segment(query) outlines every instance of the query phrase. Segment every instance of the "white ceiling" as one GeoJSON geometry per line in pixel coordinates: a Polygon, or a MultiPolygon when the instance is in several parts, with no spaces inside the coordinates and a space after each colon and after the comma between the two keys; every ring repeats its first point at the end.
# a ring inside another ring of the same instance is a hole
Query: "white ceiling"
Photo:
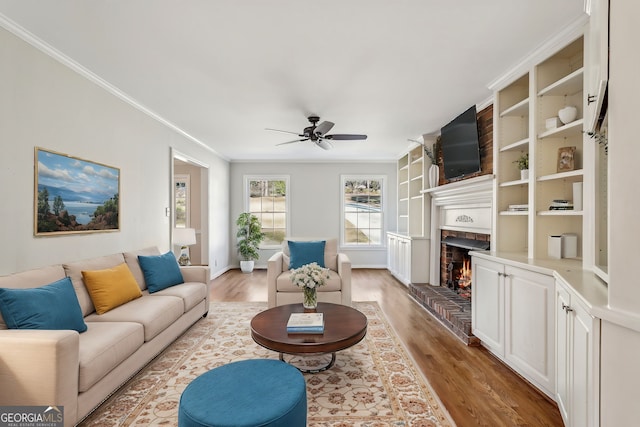
{"type": "Polygon", "coordinates": [[[487,100],[492,94],[486,86],[547,40],[584,14],[584,0],[219,0],[0,0],[0,24],[28,33],[69,58],[220,155],[231,160],[271,159],[278,160],[392,160],[408,148],[407,139],[434,132],[470,106],[487,100]],[[336,124],[331,133],[365,133],[370,137],[365,141],[336,141],[334,150],[324,151],[309,142],[275,146],[296,136],[264,130],[270,128],[299,132],[308,125],[307,116],[313,113],[336,124]]]}

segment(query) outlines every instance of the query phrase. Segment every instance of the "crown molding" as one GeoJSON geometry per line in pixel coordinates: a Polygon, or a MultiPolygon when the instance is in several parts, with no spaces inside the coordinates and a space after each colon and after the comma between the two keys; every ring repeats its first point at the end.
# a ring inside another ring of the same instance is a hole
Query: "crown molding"
{"type": "Polygon", "coordinates": [[[173,123],[165,119],[161,116],[132,97],[64,54],[42,40],[2,14],[0,14],[0,26],[34,47],[62,64],[78,74],[102,88],[108,92],[182,136],[224,160],[229,161],[229,159],[217,152],[206,144],[188,133],[173,123]]]}
{"type": "Polygon", "coordinates": [[[549,38],[507,70],[504,74],[487,84],[487,87],[493,91],[501,89],[522,76],[530,70],[533,65],[541,62],[548,57],[579,37],[584,34],[584,26],[589,22],[589,16],[584,14],[565,27],[563,30],[549,38]]]}

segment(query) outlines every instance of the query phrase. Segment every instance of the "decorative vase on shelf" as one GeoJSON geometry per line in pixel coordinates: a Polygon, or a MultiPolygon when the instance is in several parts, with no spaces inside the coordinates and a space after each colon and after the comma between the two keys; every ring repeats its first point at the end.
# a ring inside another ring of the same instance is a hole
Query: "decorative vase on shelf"
{"type": "Polygon", "coordinates": [[[529,170],[527,169],[522,169],[521,171],[520,169],[521,179],[522,180],[528,180],[529,176],[529,170]]]}
{"type": "Polygon", "coordinates": [[[306,309],[316,309],[317,305],[317,288],[303,287],[303,307],[306,309]]]}
{"type": "Polygon", "coordinates": [[[429,183],[429,187],[432,188],[438,186],[439,180],[439,166],[436,164],[432,164],[429,169],[428,171],[429,183]]]}
{"type": "Polygon", "coordinates": [[[558,112],[558,116],[560,120],[563,124],[567,124],[573,122],[577,117],[577,108],[573,106],[565,106],[565,107],[559,110],[558,112]]]}

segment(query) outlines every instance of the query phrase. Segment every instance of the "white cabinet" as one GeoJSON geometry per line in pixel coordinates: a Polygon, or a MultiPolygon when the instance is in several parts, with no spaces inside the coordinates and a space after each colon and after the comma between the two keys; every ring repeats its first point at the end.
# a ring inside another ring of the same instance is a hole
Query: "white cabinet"
{"type": "Polygon", "coordinates": [[[599,357],[600,335],[600,320],[591,316],[578,298],[562,280],[556,279],[556,320],[557,376],[556,399],[566,427],[592,427],[599,426],[599,357]]]}
{"type": "Polygon", "coordinates": [[[541,390],[551,397],[555,396],[555,324],[554,301],[554,280],[552,276],[531,271],[502,263],[499,259],[490,260],[473,256],[472,272],[473,276],[472,321],[473,332],[489,350],[541,390]]]}
{"type": "Polygon", "coordinates": [[[429,250],[428,239],[424,238],[414,237],[389,232],[387,235],[388,263],[387,267],[391,274],[401,282],[406,285],[410,283],[428,283],[429,268],[428,270],[429,250]]]}

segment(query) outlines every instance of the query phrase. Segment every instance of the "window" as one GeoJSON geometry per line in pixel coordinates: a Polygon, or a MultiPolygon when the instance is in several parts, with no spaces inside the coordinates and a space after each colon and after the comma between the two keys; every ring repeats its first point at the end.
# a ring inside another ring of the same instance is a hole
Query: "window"
{"type": "Polygon", "coordinates": [[[190,205],[190,175],[175,174],[174,179],[174,189],[175,205],[174,226],[177,228],[188,228],[190,225],[189,205],[190,205]]]}
{"type": "Polygon", "coordinates": [[[342,176],[342,246],[367,246],[372,247],[383,246],[383,210],[384,176],[342,176]]]}
{"type": "Polygon", "coordinates": [[[246,209],[251,213],[258,217],[261,223],[262,231],[266,235],[261,247],[265,248],[272,247],[279,247],[288,233],[288,219],[289,201],[287,195],[289,184],[289,176],[245,176],[246,209]]]}

